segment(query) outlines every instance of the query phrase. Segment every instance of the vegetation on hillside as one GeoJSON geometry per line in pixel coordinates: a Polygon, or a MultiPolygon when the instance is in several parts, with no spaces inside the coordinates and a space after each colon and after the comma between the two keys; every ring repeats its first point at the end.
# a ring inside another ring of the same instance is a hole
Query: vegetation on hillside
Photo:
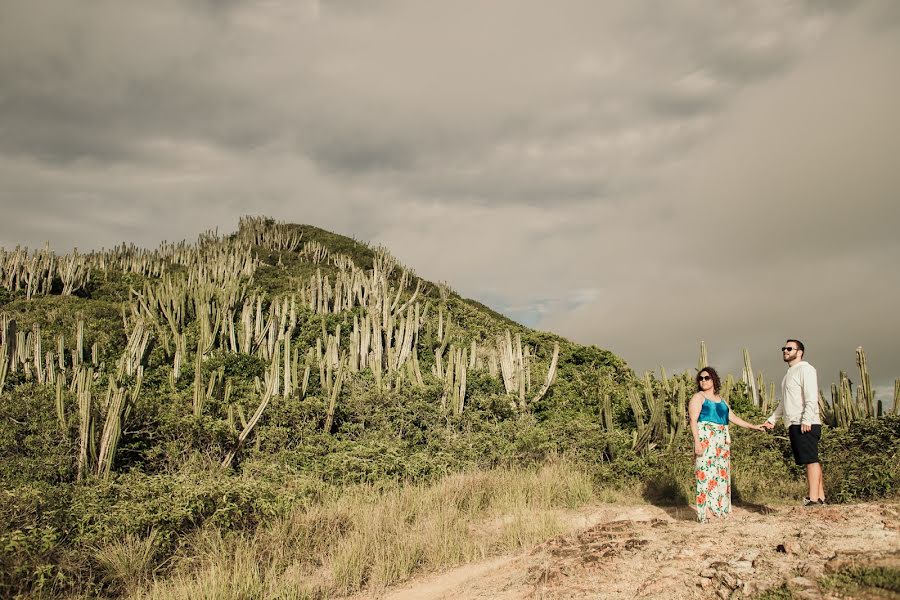
{"type": "MultiPolygon", "coordinates": [[[[690,375],[638,377],[613,353],[526,328],[402,267],[387,251],[309,226],[245,217],[235,235],[202,234],[196,244],[164,244],[154,252],[124,245],[107,251],[58,257],[49,250],[0,252],[0,595],[129,594],[154,574],[185,582],[208,576],[204,553],[215,552],[235,568],[278,546],[261,543],[289,531],[318,557],[313,565],[280,557],[313,597],[390,583],[414,571],[492,551],[495,541],[458,539],[462,521],[441,517],[435,492],[474,478],[456,509],[466,518],[497,519],[498,497],[550,463],[567,465],[547,482],[539,477],[518,493],[527,506],[539,493],[562,499],[539,503],[542,510],[585,501],[584,480],[598,489],[623,490],[654,502],[685,502],[690,492],[691,455],[683,407],[691,385],[690,375]],[[367,504],[402,521],[449,528],[446,542],[379,563],[350,557],[351,548],[363,557],[379,534],[362,527],[367,504]],[[481,470],[496,473],[496,481],[479,479],[481,470]],[[544,490],[556,478],[562,492],[544,490]]],[[[895,494],[900,484],[900,419],[835,406],[831,414],[842,419],[823,439],[830,498],[838,501],[895,494]]],[[[734,491],[737,500],[760,502],[802,495],[801,473],[791,462],[783,435],[735,433],[734,491]]],[[[743,381],[727,380],[730,404],[746,418],[759,418],[770,399],[752,374],[743,381]]],[[[552,526],[497,531],[523,545],[552,526]]],[[[269,590],[276,571],[257,574],[258,590],[269,590]]]]}

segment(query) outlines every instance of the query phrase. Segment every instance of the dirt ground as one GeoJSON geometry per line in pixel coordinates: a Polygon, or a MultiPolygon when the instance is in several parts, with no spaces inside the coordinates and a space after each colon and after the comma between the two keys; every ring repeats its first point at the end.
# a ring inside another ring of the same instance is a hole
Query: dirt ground
{"type": "Polygon", "coordinates": [[[498,557],[443,572],[419,577],[379,596],[391,600],[486,599],[509,600],[532,599],[645,598],[674,599],[749,598],[786,583],[796,598],[837,598],[834,592],[822,588],[818,581],[824,576],[850,565],[900,567],[900,503],[872,503],[866,504],[771,508],[759,506],[736,507],[728,520],[703,525],[695,522],[693,512],[686,508],[661,508],[653,506],[596,506],[566,516],[572,530],[520,554],[498,557]]]}

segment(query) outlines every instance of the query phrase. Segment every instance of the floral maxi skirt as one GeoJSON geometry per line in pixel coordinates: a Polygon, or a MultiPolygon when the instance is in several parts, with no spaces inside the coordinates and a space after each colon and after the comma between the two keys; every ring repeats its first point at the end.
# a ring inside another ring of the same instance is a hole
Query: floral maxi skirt
{"type": "Polygon", "coordinates": [[[695,457],[696,501],[698,520],[706,523],[710,512],[717,517],[723,517],[729,514],[731,510],[730,464],[730,445],[731,441],[728,426],[709,422],[698,423],[700,441],[704,454],[695,457]]]}

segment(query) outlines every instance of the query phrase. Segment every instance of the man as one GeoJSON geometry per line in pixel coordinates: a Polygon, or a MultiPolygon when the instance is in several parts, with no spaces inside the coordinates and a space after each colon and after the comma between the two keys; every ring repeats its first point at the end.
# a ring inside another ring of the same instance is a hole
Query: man
{"type": "Polygon", "coordinates": [[[804,506],[819,505],[825,504],[823,474],[818,455],[818,445],[821,435],[821,423],[819,415],[817,374],[815,369],[803,359],[805,351],[804,344],[797,339],[788,339],[782,349],[783,359],[789,366],[782,382],[782,399],[775,411],[762,426],[768,429],[773,429],[777,417],[782,417],[787,428],[795,462],[799,465],[805,465],[808,484],[808,495],[803,502],[804,506]]]}

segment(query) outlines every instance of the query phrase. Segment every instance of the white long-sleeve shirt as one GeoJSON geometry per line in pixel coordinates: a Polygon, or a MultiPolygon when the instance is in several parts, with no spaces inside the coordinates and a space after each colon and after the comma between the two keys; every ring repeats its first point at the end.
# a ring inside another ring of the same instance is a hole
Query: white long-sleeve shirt
{"type": "Polygon", "coordinates": [[[778,417],[782,417],[785,426],[800,424],[820,424],[817,375],[815,368],[805,361],[801,361],[788,368],[782,382],[782,399],[775,411],[767,420],[774,423],[778,417]]]}

